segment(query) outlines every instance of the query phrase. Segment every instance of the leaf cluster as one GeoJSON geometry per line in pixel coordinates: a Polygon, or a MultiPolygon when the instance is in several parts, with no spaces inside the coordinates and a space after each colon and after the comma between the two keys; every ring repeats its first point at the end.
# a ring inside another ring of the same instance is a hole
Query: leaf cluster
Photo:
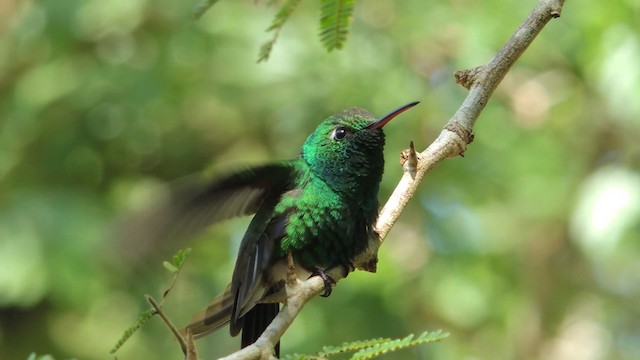
{"type": "MultiPolygon", "coordinates": [[[[329,52],[335,49],[341,49],[346,41],[348,35],[350,23],[353,15],[355,0],[320,0],[320,9],[319,36],[323,45],[329,52]]],[[[272,37],[261,45],[258,56],[258,62],[267,61],[282,29],[302,0],[284,0],[266,32],[272,32],[272,37]]],[[[193,16],[196,19],[200,18],[209,8],[215,4],[218,0],[203,0],[194,7],[193,16]]],[[[275,3],[275,1],[270,1],[270,4],[275,3]]]]}
{"type": "Polygon", "coordinates": [[[341,48],[346,41],[350,22],[353,14],[355,0],[321,0],[320,33],[320,37],[323,44],[328,51],[341,48]]]}
{"type": "Polygon", "coordinates": [[[327,359],[332,356],[348,352],[355,352],[350,359],[355,360],[366,359],[370,359],[392,352],[423,344],[437,342],[442,340],[449,336],[449,334],[438,330],[433,332],[426,331],[416,337],[413,333],[404,338],[400,339],[380,338],[361,341],[346,342],[338,346],[327,346],[323,347],[322,351],[312,355],[302,354],[296,354],[286,355],[284,359],[289,360],[316,360],[327,359]]]}

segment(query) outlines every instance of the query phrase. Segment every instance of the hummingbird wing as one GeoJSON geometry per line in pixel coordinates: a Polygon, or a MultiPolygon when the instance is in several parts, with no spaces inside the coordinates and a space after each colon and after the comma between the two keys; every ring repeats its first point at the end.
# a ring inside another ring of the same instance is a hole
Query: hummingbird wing
{"type": "Polygon", "coordinates": [[[267,200],[258,211],[251,222],[243,238],[234,270],[231,286],[231,292],[236,295],[232,311],[230,331],[232,335],[237,335],[240,330],[244,328],[244,321],[243,316],[248,312],[269,292],[273,289],[273,280],[267,271],[270,266],[274,265],[274,251],[281,238],[285,235],[285,227],[288,222],[287,214],[275,215],[274,208],[282,194],[278,196],[267,200]]]}
{"type": "Polygon", "coordinates": [[[270,293],[275,291],[269,268],[274,265],[274,252],[279,241],[285,235],[285,227],[288,221],[288,212],[280,214],[275,214],[275,206],[285,193],[292,193],[288,186],[283,193],[275,192],[266,197],[263,203],[248,227],[241,243],[231,283],[222,295],[217,297],[205,310],[196,314],[191,323],[186,326],[197,339],[207,334],[230,322],[230,332],[234,337],[242,330],[242,341],[243,347],[252,343],[257,339],[279,311],[279,305],[275,303],[271,304],[259,304],[260,300],[270,293]]]}
{"type": "MultiPolygon", "coordinates": [[[[271,284],[265,276],[265,272],[270,264],[276,243],[284,232],[284,224],[279,225],[280,221],[273,222],[269,221],[270,213],[269,208],[273,209],[274,202],[259,210],[249,226],[243,238],[239,251],[233,275],[232,283],[228,285],[223,294],[216,297],[205,310],[197,313],[193,316],[191,321],[184,329],[190,329],[195,338],[199,338],[208,334],[229,323],[232,318],[231,334],[235,337],[243,328],[244,320],[243,316],[253,308],[267,293],[271,289],[271,284]]],[[[273,317],[277,312],[278,304],[263,304],[277,306],[273,317]]]]}
{"type": "Polygon", "coordinates": [[[206,335],[231,321],[231,335],[237,335],[243,327],[243,316],[248,312],[269,292],[273,285],[267,275],[267,270],[273,263],[273,254],[279,239],[284,235],[284,228],[286,224],[286,218],[282,216],[273,217],[273,210],[280,194],[273,194],[265,202],[249,225],[240,245],[232,280],[222,295],[215,298],[205,311],[200,312],[195,315],[191,323],[187,326],[196,338],[206,335]]]}
{"type": "Polygon", "coordinates": [[[182,181],[171,188],[165,198],[156,206],[125,224],[118,232],[117,237],[121,239],[126,248],[123,252],[129,259],[136,260],[176,241],[191,237],[202,231],[211,224],[234,217],[253,214],[260,208],[266,198],[284,192],[294,177],[294,168],[290,161],[249,168],[223,176],[212,182],[190,179],[182,181]]]}
{"type": "MultiPolygon", "coordinates": [[[[243,323],[241,319],[269,290],[271,285],[263,275],[270,264],[278,240],[283,236],[287,218],[283,216],[274,216],[274,209],[283,194],[295,186],[294,182],[297,172],[294,162],[287,162],[250,169],[224,177],[203,190],[196,196],[185,197],[179,208],[184,209],[181,213],[183,217],[191,211],[197,216],[203,213],[216,219],[226,218],[238,215],[256,213],[246,231],[240,246],[233,276],[232,282],[220,296],[216,297],[207,309],[194,315],[191,322],[186,326],[196,338],[204,336],[227,324],[233,318],[232,334],[236,336],[242,328],[243,323]],[[229,206],[225,209],[217,208],[229,206]]],[[[189,229],[197,227],[198,220],[190,220],[189,229]]],[[[267,304],[275,306],[275,313],[273,307],[269,308],[274,317],[278,309],[278,304],[267,304]]]]}

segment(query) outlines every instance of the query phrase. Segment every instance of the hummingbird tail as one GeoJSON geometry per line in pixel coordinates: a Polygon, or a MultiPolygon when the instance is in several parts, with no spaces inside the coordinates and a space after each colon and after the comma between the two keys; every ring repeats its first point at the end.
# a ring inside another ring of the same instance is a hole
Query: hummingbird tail
{"type": "MultiPolygon", "coordinates": [[[[181,329],[182,335],[186,335],[187,330],[190,330],[196,340],[212,332],[229,323],[231,318],[234,301],[234,297],[231,292],[231,287],[229,284],[223,294],[216,297],[206,309],[195,314],[192,320],[185,328],[181,329]]],[[[245,314],[241,318],[242,335],[241,346],[243,348],[252,344],[257,340],[279,312],[279,303],[258,303],[245,314]]],[[[280,343],[277,343],[274,349],[276,356],[279,357],[280,353],[280,343]]],[[[267,295],[273,293],[273,288],[267,292],[267,295]]]]}
{"type": "Polygon", "coordinates": [[[229,323],[231,315],[234,299],[231,293],[231,288],[229,284],[223,294],[216,297],[206,309],[195,314],[194,315],[191,322],[181,331],[184,335],[187,329],[190,329],[195,339],[202,337],[212,332],[229,323]]]}
{"type": "MultiPolygon", "coordinates": [[[[258,304],[243,316],[242,338],[241,343],[242,348],[243,348],[252,344],[257,340],[279,312],[279,303],[266,303],[264,304],[258,304]]],[[[276,357],[280,357],[280,342],[278,342],[274,349],[276,357]]]]}

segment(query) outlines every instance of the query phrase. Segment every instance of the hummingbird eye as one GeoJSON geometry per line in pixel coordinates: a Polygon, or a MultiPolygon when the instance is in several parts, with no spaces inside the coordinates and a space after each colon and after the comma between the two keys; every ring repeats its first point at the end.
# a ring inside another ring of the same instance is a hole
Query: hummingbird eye
{"type": "Polygon", "coordinates": [[[339,140],[337,141],[343,140],[346,136],[348,132],[344,127],[337,127],[333,132],[330,137],[334,140],[339,140]]]}

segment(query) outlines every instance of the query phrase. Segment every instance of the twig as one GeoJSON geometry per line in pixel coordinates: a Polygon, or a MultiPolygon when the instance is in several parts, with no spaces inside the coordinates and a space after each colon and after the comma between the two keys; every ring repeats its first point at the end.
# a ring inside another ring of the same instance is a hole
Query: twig
{"type": "MultiPolygon", "coordinates": [[[[473,140],[473,125],[495,89],[511,67],[532,42],[536,36],[551,19],[559,17],[565,0],[540,0],[528,17],[489,63],[483,66],[455,73],[457,82],[469,89],[467,97],[436,139],[428,148],[416,155],[417,165],[413,159],[405,163],[403,176],[380,213],[376,226],[379,238],[371,239],[368,248],[354,259],[353,264],[359,269],[375,272],[376,268],[378,249],[426,174],[447,158],[463,155],[467,147],[473,140]]],[[[272,349],[293,321],[306,302],[323,291],[324,283],[320,277],[313,277],[304,282],[299,282],[293,287],[287,285],[287,301],[280,312],[258,340],[253,344],[222,359],[225,360],[256,359],[272,359],[272,349]]],[[[346,276],[340,267],[329,271],[328,275],[337,281],[346,276]]],[[[413,157],[410,151],[409,156],[413,157]]]]}
{"type": "Polygon", "coordinates": [[[145,298],[147,301],[153,308],[154,313],[159,315],[165,324],[170,330],[178,341],[181,347],[183,353],[186,355],[188,354],[188,348],[187,344],[184,339],[181,335],[179,330],[177,329],[166,315],[159,304],[155,300],[151,295],[145,295],[145,298]]]}
{"type": "Polygon", "coordinates": [[[191,329],[187,328],[186,331],[185,342],[186,340],[186,347],[185,360],[199,360],[199,358],[195,345],[194,337],[192,332],[191,329]]]}

